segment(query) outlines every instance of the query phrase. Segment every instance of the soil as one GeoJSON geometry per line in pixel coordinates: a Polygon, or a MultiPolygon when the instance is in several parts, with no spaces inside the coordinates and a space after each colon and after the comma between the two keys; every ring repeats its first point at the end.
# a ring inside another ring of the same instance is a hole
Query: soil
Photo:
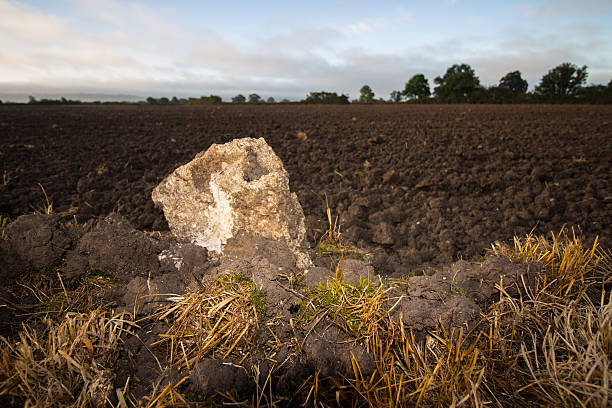
{"type": "Polygon", "coordinates": [[[537,234],[558,230],[563,225],[580,225],[587,241],[599,235],[603,245],[609,244],[612,222],[612,196],[609,189],[612,160],[612,106],[482,105],[266,106],[234,105],[187,107],[0,107],[0,161],[9,181],[0,191],[0,215],[11,220],[45,204],[41,183],[56,213],[73,214],[79,222],[115,211],[123,215],[139,230],[164,230],[168,228],[160,210],[155,208],[150,197],[151,190],[168,174],[214,143],[223,143],[237,137],[264,137],[284,163],[290,175],[291,189],[298,194],[314,241],[313,228],[326,228],[325,196],[334,216],[339,215],[347,238],[359,246],[383,249],[384,255],[379,261],[388,272],[417,268],[424,264],[478,257],[493,241],[527,233],[535,226],[537,234]],[[308,140],[300,141],[296,132],[305,131],[308,140]]]}
{"type": "MultiPolygon", "coordinates": [[[[309,327],[294,327],[302,290],[324,281],[341,269],[346,281],[355,285],[364,278],[385,284],[390,277],[403,275],[408,283],[395,289],[401,297],[388,312],[413,331],[418,339],[436,327],[472,329],[478,321],[484,304],[497,296],[500,279],[511,287],[531,290],[539,264],[516,265],[495,256],[469,263],[482,255],[491,242],[525,234],[535,227],[536,234],[558,230],[564,225],[581,225],[586,243],[598,236],[603,247],[610,247],[612,196],[609,190],[612,152],[612,106],[418,106],[396,105],[354,106],[238,106],[201,107],[0,107],[0,156],[6,181],[0,187],[0,216],[10,219],[0,243],[0,278],[9,282],[22,273],[58,265],[66,280],[88,270],[110,274],[117,282],[103,294],[107,305],[117,311],[132,311],[141,319],[165,302],[158,294],[179,295],[228,272],[244,275],[265,292],[267,322],[260,326],[251,363],[258,368],[257,385],[238,360],[201,360],[191,369],[182,371],[168,365],[163,353],[153,345],[167,328],[161,321],[142,326],[122,344],[114,385],[121,388],[132,377],[132,395],[138,398],[184,379],[181,391],[198,395],[234,391],[243,396],[264,385],[269,372],[280,388],[316,372],[329,377],[345,375],[352,369],[351,354],[367,376],[376,367],[371,355],[328,316],[311,322],[309,327]],[[338,218],[347,241],[369,252],[368,258],[357,255],[341,260],[320,257],[309,271],[295,271],[287,247],[260,245],[274,250],[249,253],[248,259],[226,254],[221,259],[194,245],[173,240],[161,211],[152,206],[151,190],[168,174],[211,145],[244,136],[264,137],[284,163],[304,210],[311,246],[327,228],[326,202],[338,218]],[[47,206],[44,193],[53,204],[54,214],[19,216],[47,206]],[[272,354],[263,349],[273,339],[280,345],[272,354]]],[[[0,299],[6,307],[0,309],[0,335],[14,333],[19,322],[15,310],[29,299],[15,299],[9,287],[0,287],[0,299]]]]}
{"type": "Polygon", "coordinates": [[[339,216],[345,238],[358,246],[379,250],[376,262],[387,273],[419,269],[422,265],[477,258],[494,241],[525,234],[535,227],[536,234],[559,230],[563,225],[580,226],[588,243],[598,235],[603,245],[610,246],[612,223],[612,195],[610,188],[612,145],[612,106],[546,105],[423,105],[321,106],[277,105],[273,106],[227,105],[188,107],[50,107],[0,106],[0,170],[9,180],[0,190],[0,215],[11,220],[46,205],[42,185],[56,213],[67,215],[81,223],[92,217],[103,217],[113,211],[123,215],[139,230],[168,230],[163,214],[151,202],[151,191],[165,176],[214,143],[223,143],[238,137],[264,137],[283,162],[290,175],[291,189],[296,192],[305,212],[311,244],[319,234],[312,229],[326,229],[325,202],[326,196],[333,216],[339,216]],[[297,137],[298,130],[308,135],[304,141],[297,137]]]}

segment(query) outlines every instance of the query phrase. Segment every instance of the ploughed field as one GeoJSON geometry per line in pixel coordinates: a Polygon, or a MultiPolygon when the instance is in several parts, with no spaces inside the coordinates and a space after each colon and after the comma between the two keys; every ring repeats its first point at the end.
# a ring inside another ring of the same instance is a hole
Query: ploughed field
{"type": "Polygon", "coordinates": [[[427,265],[480,257],[493,241],[526,234],[535,227],[536,234],[559,230],[563,225],[580,226],[586,243],[598,236],[603,247],[611,247],[612,215],[612,106],[510,105],[351,105],[347,106],[261,105],[211,106],[91,106],[69,107],[0,106],[0,215],[11,220],[47,206],[43,188],[54,211],[80,223],[115,211],[125,216],[139,230],[168,230],[162,211],[154,207],[150,192],[164,177],[214,143],[224,143],[238,137],[264,137],[289,171],[292,192],[296,192],[303,208],[312,245],[327,227],[326,202],[340,225],[345,241],[373,252],[373,264],[378,272],[403,274],[427,265]]]}

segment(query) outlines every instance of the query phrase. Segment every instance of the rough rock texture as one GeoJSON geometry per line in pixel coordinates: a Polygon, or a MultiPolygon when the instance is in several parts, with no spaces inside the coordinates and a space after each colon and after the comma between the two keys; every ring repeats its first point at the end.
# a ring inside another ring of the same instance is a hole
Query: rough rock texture
{"type": "Polygon", "coordinates": [[[178,168],[154,189],[152,195],[153,201],[163,208],[164,214],[173,233],[179,239],[194,243],[221,254],[227,248],[242,248],[250,246],[253,237],[285,242],[295,257],[297,267],[309,266],[309,258],[302,249],[306,244],[306,235],[303,212],[296,195],[290,192],[288,175],[281,161],[263,139],[243,138],[222,145],[214,144],[205,152],[200,153],[189,163],[178,168]]]}

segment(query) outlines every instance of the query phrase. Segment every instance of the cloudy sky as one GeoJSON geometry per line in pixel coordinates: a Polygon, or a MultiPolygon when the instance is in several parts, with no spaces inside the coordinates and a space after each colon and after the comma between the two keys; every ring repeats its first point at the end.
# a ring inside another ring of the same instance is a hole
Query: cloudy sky
{"type": "Polygon", "coordinates": [[[398,1],[334,0],[182,1],[141,0],[0,0],[0,95],[14,93],[62,95],[76,92],[164,96],[196,96],[214,93],[227,99],[238,93],[257,93],[264,97],[301,99],[310,91],[324,90],[350,94],[355,99],[362,84],[369,84],[378,97],[387,98],[392,90],[399,89],[415,73],[424,73],[433,87],[433,78],[444,73],[447,67],[455,63],[470,63],[484,85],[494,85],[507,71],[520,70],[532,89],[549,69],[565,61],[588,66],[590,83],[607,84],[612,75],[612,0],[586,0],[496,1],[462,0],[398,1]]]}

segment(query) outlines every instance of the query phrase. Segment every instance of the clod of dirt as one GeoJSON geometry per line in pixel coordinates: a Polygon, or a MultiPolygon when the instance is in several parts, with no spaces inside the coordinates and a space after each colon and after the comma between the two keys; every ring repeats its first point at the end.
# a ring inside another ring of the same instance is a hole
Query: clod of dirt
{"type": "Polygon", "coordinates": [[[186,388],[188,392],[192,392],[201,395],[214,395],[217,393],[226,393],[231,391],[235,391],[240,395],[250,395],[255,386],[254,382],[247,374],[244,368],[235,365],[228,361],[211,359],[204,359],[196,364],[189,377],[190,383],[186,388]]]}
{"type": "Polygon", "coordinates": [[[303,350],[306,361],[315,369],[318,370],[321,377],[335,377],[349,374],[353,372],[353,366],[351,362],[351,354],[354,358],[365,378],[374,371],[376,367],[373,357],[363,347],[347,334],[335,326],[327,320],[320,321],[306,339],[303,350]]]}
{"type": "Polygon", "coordinates": [[[263,139],[243,138],[222,145],[214,144],[205,152],[201,152],[189,163],[178,168],[154,189],[152,195],[153,201],[162,208],[171,230],[178,239],[194,243],[221,254],[228,245],[244,247],[250,245],[249,236],[285,242],[292,251],[298,268],[309,266],[309,258],[304,250],[306,234],[303,211],[295,193],[290,192],[288,175],[281,161],[263,139]],[[247,239],[242,242],[235,242],[239,234],[247,239]]]}
{"type": "Polygon", "coordinates": [[[395,234],[392,227],[386,222],[381,222],[375,227],[374,232],[372,239],[373,242],[384,245],[392,245],[394,242],[394,238],[395,234]]]}
{"type": "Polygon", "coordinates": [[[325,284],[327,280],[331,279],[337,276],[342,278],[346,283],[355,286],[359,284],[360,279],[371,281],[376,280],[379,275],[375,273],[374,267],[369,263],[362,260],[352,258],[335,260],[327,257],[317,259],[316,266],[305,271],[302,275],[302,283],[312,287],[321,284],[325,284]]]}
{"type": "Polygon", "coordinates": [[[478,305],[493,300],[500,290],[495,286],[502,284],[505,290],[513,296],[519,292],[533,289],[536,274],[540,272],[541,264],[516,264],[499,257],[489,257],[481,264],[468,262],[461,260],[447,267],[427,275],[410,277],[404,289],[406,297],[401,300],[397,309],[393,312],[396,317],[401,313],[404,326],[413,328],[417,334],[423,334],[425,330],[435,329],[440,323],[447,329],[452,327],[470,329],[476,324],[480,314],[480,309],[478,305]]]}
{"type": "Polygon", "coordinates": [[[128,281],[137,276],[149,277],[158,275],[161,271],[158,256],[161,250],[159,243],[140,231],[135,230],[124,218],[116,214],[110,214],[91,231],[83,236],[78,243],[76,249],[68,253],[66,260],[67,264],[66,273],[67,277],[72,277],[90,270],[96,270],[108,273],[119,280],[128,281]]]}
{"type": "Polygon", "coordinates": [[[217,267],[213,268],[205,277],[205,281],[210,281],[225,273],[232,274],[238,274],[251,279],[258,289],[264,292],[267,311],[268,316],[282,315],[286,317],[290,315],[292,309],[296,306],[299,301],[298,297],[288,290],[288,284],[286,277],[291,274],[291,270],[285,267],[276,265],[267,258],[263,256],[255,256],[248,258],[222,258],[221,264],[217,267]]]}
{"type": "Polygon", "coordinates": [[[438,293],[437,298],[415,297],[402,298],[398,306],[393,313],[393,318],[396,319],[399,313],[405,327],[413,329],[417,340],[421,340],[425,332],[429,330],[434,331],[441,323],[447,331],[452,328],[463,328],[465,332],[474,327],[480,317],[480,309],[472,300],[464,296],[447,293],[438,293]]]}
{"type": "Polygon", "coordinates": [[[70,236],[60,222],[59,215],[32,214],[20,216],[6,227],[7,242],[2,251],[8,255],[8,259],[3,260],[9,265],[3,265],[2,273],[13,277],[21,268],[31,266],[35,268],[43,268],[49,265],[62,256],[72,243],[70,236]],[[14,256],[11,263],[11,252],[14,256]]]}

